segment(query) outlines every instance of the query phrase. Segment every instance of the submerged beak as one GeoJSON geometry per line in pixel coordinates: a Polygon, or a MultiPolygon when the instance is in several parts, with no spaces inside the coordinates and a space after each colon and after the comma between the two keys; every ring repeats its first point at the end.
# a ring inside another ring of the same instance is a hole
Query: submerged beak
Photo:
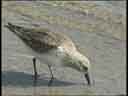
{"type": "Polygon", "coordinates": [[[88,72],[84,74],[86,81],[87,79],[88,85],[91,85],[90,77],[88,72]]]}

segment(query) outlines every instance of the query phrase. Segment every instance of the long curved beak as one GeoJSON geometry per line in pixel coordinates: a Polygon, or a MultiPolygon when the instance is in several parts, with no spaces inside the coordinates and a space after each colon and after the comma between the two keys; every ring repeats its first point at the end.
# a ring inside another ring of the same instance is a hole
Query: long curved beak
{"type": "Polygon", "coordinates": [[[86,81],[87,79],[88,85],[91,85],[90,77],[88,72],[84,74],[86,81]]]}

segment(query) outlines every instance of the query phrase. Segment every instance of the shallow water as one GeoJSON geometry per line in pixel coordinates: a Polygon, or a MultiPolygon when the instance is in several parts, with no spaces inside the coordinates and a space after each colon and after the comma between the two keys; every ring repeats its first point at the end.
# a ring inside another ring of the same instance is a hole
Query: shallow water
{"type": "MultiPolygon", "coordinates": [[[[95,84],[90,87],[84,79],[81,73],[71,69],[67,68],[53,68],[56,79],[55,79],[52,87],[47,87],[48,82],[50,77],[49,72],[47,66],[38,61],[37,60],[37,65],[40,76],[38,80],[37,85],[33,85],[33,82],[32,73],[33,75],[32,57],[28,54],[24,44],[11,32],[2,26],[2,91],[5,96],[17,94],[18,95],[31,95],[38,96],[42,94],[47,94],[51,95],[56,94],[62,95],[66,94],[70,95],[71,94],[82,94],[99,95],[126,94],[126,45],[125,36],[126,32],[123,33],[124,25],[122,25],[119,30],[115,28],[113,33],[108,31],[114,30],[110,26],[105,30],[93,30],[96,32],[87,32],[89,31],[82,32],[78,29],[74,27],[70,28],[66,25],[60,24],[53,22],[52,24],[47,21],[46,18],[41,20],[33,19],[23,15],[13,10],[14,6],[19,10],[17,6],[20,2],[14,2],[10,3],[3,1],[2,18],[2,25],[7,23],[8,21],[30,27],[35,25],[38,26],[41,24],[41,26],[46,27],[54,31],[62,32],[66,34],[73,39],[73,40],[79,48],[80,51],[89,58],[92,66],[92,71],[93,79],[95,80],[95,84]],[[10,10],[6,8],[9,6],[10,10]],[[120,38],[116,38],[116,36],[119,37],[120,38]]],[[[92,24],[98,22],[102,22],[101,25],[106,24],[107,21],[102,21],[102,16],[100,19],[94,15],[89,16],[85,15],[81,15],[76,12],[79,12],[72,9],[64,9],[68,6],[62,7],[56,7],[49,5],[43,4],[49,2],[41,2],[39,5],[39,2],[33,3],[35,2],[29,2],[23,1],[25,2],[20,3],[21,9],[23,5],[25,6],[29,5],[30,6],[35,6],[33,9],[37,11],[39,7],[43,10],[47,12],[48,11],[47,15],[54,16],[60,16],[65,17],[66,20],[75,20],[81,22],[85,25],[89,23],[92,24]]],[[[117,8],[116,3],[110,3],[105,4],[105,2],[95,2],[91,2],[94,4],[96,3],[99,8],[103,8],[102,4],[108,5],[112,7],[106,7],[106,10],[113,10],[117,8]]],[[[125,3],[121,3],[120,9],[124,9],[124,12],[113,12],[111,16],[115,17],[122,14],[122,18],[125,18],[125,8],[123,7],[125,3]]],[[[116,26],[116,27],[120,26],[115,23],[112,23],[112,26],[116,26]]],[[[21,10],[26,14],[24,9],[21,10]]],[[[96,27],[100,28],[100,25],[96,27]]],[[[116,23],[116,19],[115,20],[116,23]]]]}

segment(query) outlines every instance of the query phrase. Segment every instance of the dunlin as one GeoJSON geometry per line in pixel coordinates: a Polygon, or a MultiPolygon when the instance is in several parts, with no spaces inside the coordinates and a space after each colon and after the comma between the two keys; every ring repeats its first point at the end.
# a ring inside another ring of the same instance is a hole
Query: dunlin
{"type": "Polygon", "coordinates": [[[26,44],[27,48],[29,48],[30,53],[34,56],[33,60],[34,72],[34,80],[36,80],[38,75],[37,73],[36,64],[36,59],[40,60],[42,62],[47,65],[51,74],[51,78],[48,84],[50,86],[52,83],[54,78],[53,73],[51,67],[55,65],[63,67],[69,67],[77,70],[78,71],[83,73],[86,79],[88,84],[91,85],[91,82],[89,73],[90,67],[90,63],[87,57],[81,54],[77,49],[75,45],[71,39],[67,36],[66,35],[59,32],[52,32],[46,29],[42,28],[28,28],[21,26],[15,25],[11,23],[8,23],[8,24],[4,26],[6,27],[11,31],[14,33],[26,44]]]}

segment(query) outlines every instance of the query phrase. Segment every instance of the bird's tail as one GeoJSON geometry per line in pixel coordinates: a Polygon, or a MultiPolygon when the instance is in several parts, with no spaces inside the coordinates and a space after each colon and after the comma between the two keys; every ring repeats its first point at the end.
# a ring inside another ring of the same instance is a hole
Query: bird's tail
{"type": "Polygon", "coordinates": [[[6,27],[11,31],[17,35],[20,36],[22,35],[23,29],[22,27],[15,25],[9,22],[7,23],[9,24],[3,26],[6,27]]]}

